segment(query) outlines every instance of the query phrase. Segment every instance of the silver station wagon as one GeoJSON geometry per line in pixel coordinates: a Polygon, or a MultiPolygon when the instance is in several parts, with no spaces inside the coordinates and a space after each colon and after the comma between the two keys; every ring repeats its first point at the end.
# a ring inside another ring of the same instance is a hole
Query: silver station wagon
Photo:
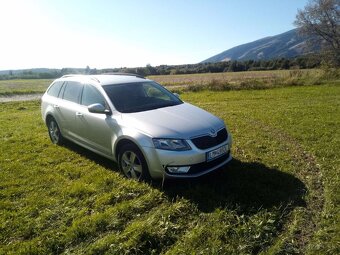
{"type": "Polygon", "coordinates": [[[183,101],[160,85],[153,81],[137,75],[127,74],[104,74],[102,75],[66,75],[56,80],[51,84],[42,98],[41,110],[43,119],[46,123],[51,141],[55,144],[62,144],[65,139],[69,140],[118,163],[120,169],[126,177],[136,179],[165,178],[174,177],[178,178],[197,177],[222,167],[232,159],[230,150],[232,142],[231,136],[222,120],[204,110],[183,101]]]}

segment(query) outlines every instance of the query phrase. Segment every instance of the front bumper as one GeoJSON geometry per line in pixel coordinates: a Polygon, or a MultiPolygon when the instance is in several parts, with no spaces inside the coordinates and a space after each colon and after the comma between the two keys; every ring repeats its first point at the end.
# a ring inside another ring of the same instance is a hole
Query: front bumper
{"type": "Polygon", "coordinates": [[[192,150],[186,151],[173,151],[161,150],[153,148],[147,147],[143,147],[143,152],[147,161],[151,177],[156,179],[163,178],[192,178],[201,176],[220,168],[226,164],[231,161],[232,157],[230,150],[231,144],[231,139],[229,139],[224,142],[218,145],[205,150],[201,150],[195,147],[190,141],[186,141],[191,145],[192,150]],[[210,161],[207,161],[207,152],[217,149],[217,148],[228,145],[229,149],[226,154],[219,157],[210,161]],[[190,166],[189,172],[185,173],[170,173],[167,169],[168,166],[190,166]]]}
{"type": "Polygon", "coordinates": [[[165,177],[168,178],[193,178],[201,176],[207,174],[220,168],[227,164],[232,158],[230,151],[227,154],[214,160],[207,162],[202,162],[197,164],[191,165],[191,167],[188,173],[183,174],[185,173],[177,174],[171,173],[165,170],[165,177]]]}

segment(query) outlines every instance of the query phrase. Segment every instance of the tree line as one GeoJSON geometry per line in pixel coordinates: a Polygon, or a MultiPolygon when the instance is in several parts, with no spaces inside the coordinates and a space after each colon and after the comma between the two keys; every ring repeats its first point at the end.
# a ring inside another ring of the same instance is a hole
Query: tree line
{"type": "Polygon", "coordinates": [[[303,57],[298,57],[290,59],[283,58],[268,60],[258,60],[234,61],[211,63],[204,63],[180,65],[164,65],[156,66],[146,65],[145,67],[129,68],[125,67],[119,68],[97,69],[96,68],[92,69],[88,66],[85,68],[63,68],[59,70],[52,69],[49,73],[48,71],[42,72],[36,72],[29,70],[18,72],[9,71],[8,73],[0,75],[0,80],[17,79],[55,79],[67,74],[92,74],[113,73],[117,72],[126,73],[135,73],[143,76],[156,75],[194,74],[199,73],[210,73],[233,72],[248,71],[271,70],[300,69],[305,69],[316,68],[320,66],[320,59],[316,56],[305,56],[303,57]]]}
{"type": "Polygon", "coordinates": [[[143,68],[128,68],[122,69],[119,71],[126,72],[134,72],[144,76],[153,75],[164,75],[185,74],[208,73],[234,72],[247,71],[274,70],[297,69],[309,69],[319,67],[321,63],[319,58],[310,56],[308,57],[300,57],[289,59],[283,58],[268,60],[260,60],[234,61],[211,63],[204,63],[181,65],[174,65],[172,66],[164,65],[153,67],[149,65],[143,68]]]}

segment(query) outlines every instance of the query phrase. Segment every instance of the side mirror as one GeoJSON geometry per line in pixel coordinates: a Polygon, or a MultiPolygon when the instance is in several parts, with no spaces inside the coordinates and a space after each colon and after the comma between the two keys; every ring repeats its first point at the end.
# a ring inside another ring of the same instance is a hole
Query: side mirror
{"type": "Polygon", "coordinates": [[[88,111],[92,113],[103,114],[110,114],[111,112],[110,110],[106,109],[103,105],[99,103],[96,103],[88,106],[88,111]]]}
{"type": "Polygon", "coordinates": [[[177,93],[172,93],[178,98],[180,98],[180,95],[177,93]]]}

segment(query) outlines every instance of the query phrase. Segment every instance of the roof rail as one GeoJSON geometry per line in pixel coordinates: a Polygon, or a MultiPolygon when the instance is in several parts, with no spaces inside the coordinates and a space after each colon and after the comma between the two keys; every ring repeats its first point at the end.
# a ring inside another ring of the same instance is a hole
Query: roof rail
{"type": "Polygon", "coordinates": [[[139,78],[146,79],[144,76],[137,74],[131,73],[115,72],[110,72],[106,73],[101,73],[101,75],[115,75],[130,76],[134,76],[139,78]]]}
{"type": "Polygon", "coordinates": [[[65,75],[64,75],[60,78],[64,78],[78,76],[83,76],[83,74],[67,74],[65,75]]]}
{"type": "MultiPolygon", "coordinates": [[[[137,74],[131,73],[115,72],[107,72],[109,73],[105,73],[97,74],[98,75],[113,75],[130,76],[134,76],[139,78],[146,79],[144,76],[137,74]]],[[[80,76],[96,76],[96,74],[92,75],[84,74],[65,74],[67,75],[63,75],[61,78],[75,77],[80,76]]]]}
{"type": "Polygon", "coordinates": [[[75,77],[80,76],[87,76],[91,79],[97,82],[101,82],[95,77],[90,76],[92,75],[77,74],[66,74],[68,75],[63,75],[61,78],[75,77]]]}

